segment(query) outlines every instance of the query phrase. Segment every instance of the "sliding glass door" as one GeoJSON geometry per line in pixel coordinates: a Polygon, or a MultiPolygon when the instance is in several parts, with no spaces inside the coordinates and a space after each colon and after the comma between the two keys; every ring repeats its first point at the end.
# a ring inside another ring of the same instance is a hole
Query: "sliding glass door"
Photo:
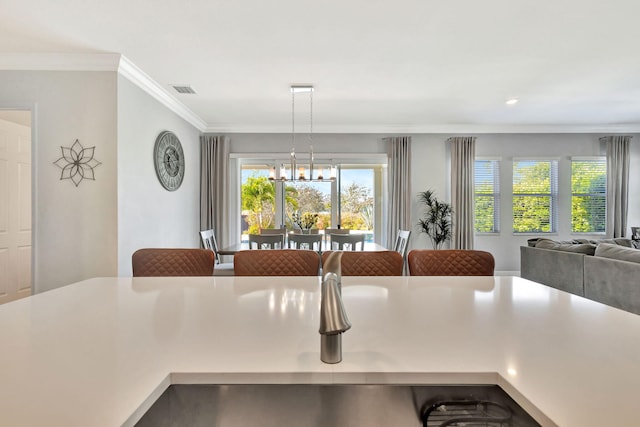
{"type": "Polygon", "coordinates": [[[367,241],[374,241],[381,235],[382,217],[384,202],[382,195],[384,164],[339,163],[334,161],[337,172],[335,181],[297,181],[273,179],[274,164],[279,164],[279,161],[267,160],[244,159],[241,163],[240,201],[241,209],[241,241],[247,241],[249,233],[259,233],[260,229],[285,227],[290,230],[300,227],[295,220],[301,218],[313,218],[315,222],[312,228],[320,230],[327,228],[339,228],[351,229],[353,233],[362,233],[367,235],[367,241]]]}

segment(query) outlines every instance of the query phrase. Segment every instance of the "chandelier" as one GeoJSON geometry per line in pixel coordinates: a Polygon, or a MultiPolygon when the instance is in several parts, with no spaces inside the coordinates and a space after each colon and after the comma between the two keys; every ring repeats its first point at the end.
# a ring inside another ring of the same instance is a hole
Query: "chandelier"
{"type": "Polygon", "coordinates": [[[318,182],[329,181],[335,181],[336,177],[336,169],[333,165],[328,167],[329,177],[324,177],[325,168],[320,165],[314,165],[314,155],[312,142],[313,124],[313,94],[314,88],[310,85],[292,85],[290,89],[292,97],[292,147],[290,155],[289,173],[288,174],[284,163],[280,166],[279,177],[276,177],[276,166],[273,167],[269,175],[269,180],[294,181],[314,181],[318,182]],[[306,164],[298,164],[296,156],[295,111],[295,96],[300,93],[309,93],[309,131],[308,135],[309,147],[309,159],[308,166],[309,174],[307,177],[305,168],[306,164]]]}

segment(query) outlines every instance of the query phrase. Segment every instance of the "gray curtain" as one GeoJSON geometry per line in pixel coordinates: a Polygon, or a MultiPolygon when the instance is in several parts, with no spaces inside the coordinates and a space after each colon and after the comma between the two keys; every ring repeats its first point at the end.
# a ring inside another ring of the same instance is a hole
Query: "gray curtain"
{"type": "Polygon", "coordinates": [[[628,206],[629,174],[630,161],[629,146],[631,136],[608,136],[600,138],[600,142],[606,143],[607,151],[607,203],[606,212],[607,217],[606,232],[607,236],[614,238],[619,237],[624,237],[626,233],[628,206]]]}
{"type": "Polygon", "coordinates": [[[410,162],[411,152],[411,136],[397,137],[383,138],[387,144],[387,148],[389,161],[388,168],[389,177],[388,182],[389,196],[386,237],[386,242],[382,244],[388,247],[394,244],[395,239],[398,229],[411,230],[410,226],[411,216],[411,185],[410,181],[411,173],[411,166],[410,162]]]}
{"type": "Polygon", "coordinates": [[[453,249],[474,249],[474,185],[475,143],[476,137],[453,137],[448,139],[451,150],[451,196],[453,212],[453,225],[452,229],[453,233],[452,244],[453,249]]]}
{"type": "Polygon", "coordinates": [[[225,136],[202,135],[200,139],[201,145],[201,174],[200,197],[200,230],[213,229],[216,237],[217,243],[220,248],[228,246],[230,241],[228,212],[229,208],[229,185],[228,181],[229,171],[229,138],[225,136]]]}

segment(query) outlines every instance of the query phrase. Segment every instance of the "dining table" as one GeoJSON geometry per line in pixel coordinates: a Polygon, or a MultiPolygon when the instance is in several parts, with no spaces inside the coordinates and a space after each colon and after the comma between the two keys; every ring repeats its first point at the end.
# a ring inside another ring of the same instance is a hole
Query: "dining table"
{"type": "MultiPolygon", "coordinates": [[[[250,249],[248,241],[242,243],[238,243],[221,248],[218,250],[219,255],[233,255],[242,250],[248,250],[250,249]]],[[[363,251],[381,251],[390,250],[377,243],[373,242],[365,242],[363,251]]],[[[327,251],[331,250],[328,242],[322,242],[322,251],[327,251]]],[[[286,245],[284,249],[287,249],[286,245]]]]}

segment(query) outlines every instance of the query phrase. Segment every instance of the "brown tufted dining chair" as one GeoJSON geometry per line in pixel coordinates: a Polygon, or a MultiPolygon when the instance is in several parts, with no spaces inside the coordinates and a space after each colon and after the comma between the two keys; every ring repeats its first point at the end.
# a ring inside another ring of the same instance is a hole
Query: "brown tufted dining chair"
{"type": "Polygon", "coordinates": [[[212,276],[214,271],[214,262],[215,264],[214,252],[208,249],[171,248],[144,248],[134,252],[132,256],[133,277],[152,276],[212,276]]]}
{"type": "MultiPolygon", "coordinates": [[[[344,251],[341,260],[341,274],[344,276],[402,276],[404,260],[401,254],[395,251],[344,251]]],[[[322,253],[323,265],[331,251],[322,253]]]]}
{"type": "Polygon", "coordinates": [[[282,249],[277,250],[247,250],[237,252],[234,257],[234,268],[236,276],[317,276],[320,268],[320,257],[317,252],[310,250],[282,249]]]}
{"type": "Polygon", "coordinates": [[[408,260],[409,272],[411,276],[494,276],[495,260],[491,253],[477,250],[412,250],[408,255],[408,260]]]}

